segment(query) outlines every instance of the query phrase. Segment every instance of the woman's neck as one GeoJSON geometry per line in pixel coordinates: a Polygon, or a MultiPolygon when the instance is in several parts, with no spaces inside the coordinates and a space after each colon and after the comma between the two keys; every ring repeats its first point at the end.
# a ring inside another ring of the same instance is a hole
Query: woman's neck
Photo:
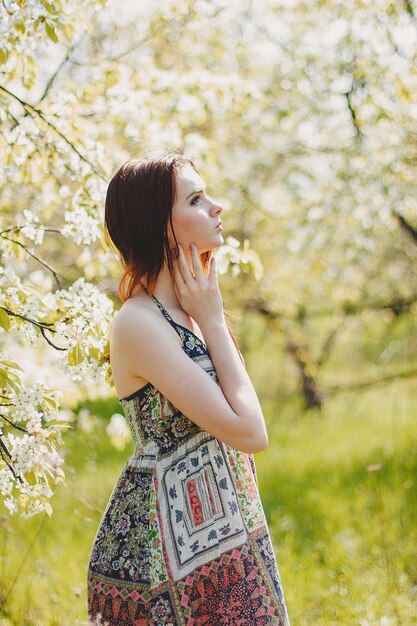
{"type": "MultiPolygon", "coordinates": [[[[181,306],[174,290],[173,280],[166,262],[164,262],[163,267],[159,274],[154,288],[152,294],[166,306],[166,308],[174,310],[182,310],[181,306]]],[[[139,283],[132,292],[132,297],[133,297],[142,291],[142,287],[139,283]]],[[[186,260],[191,270],[191,258],[186,255],[186,260]]],[[[148,290],[147,281],[142,278],[142,282],[148,290]]]]}
{"type": "MultiPolygon", "coordinates": [[[[161,300],[166,307],[172,309],[181,309],[179,301],[175,293],[173,283],[173,279],[166,264],[164,263],[163,267],[159,274],[152,293],[158,300],[161,300]]],[[[148,288],[146,281],[142,280],[143,284],[148,288]]],[[[140,284],[139,287],[141,289],[140,284]]]]}

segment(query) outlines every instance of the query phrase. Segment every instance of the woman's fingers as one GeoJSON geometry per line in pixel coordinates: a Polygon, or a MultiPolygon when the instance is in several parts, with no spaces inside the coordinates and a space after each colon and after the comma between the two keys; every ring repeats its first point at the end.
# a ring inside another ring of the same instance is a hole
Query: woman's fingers
{"type": "Polygon", "coordinates": [[[191,272],[188,264],[183,250],[181,244],[178,244],[179,252],[178,261],[181,274],[184,281],[190,289],[192,286],[192,284],[195,279],[191,272]]]}
{"type": "Polygon", "coordinates": [[[204,276],[199,255],[196,247],[194,244],[190,244],[191,254],[192,263],[195,276],[198,282],[201,282],[204,276]]]}
{"type": "Polygon", "coordinates": [[[178,256],[177,258],[173,257],[172,260],[172,266],[174,279],[178,287],[178,288],[182,288],[185,286],[185,282],[183,278],[182,274],[179,268],[178,261],[178,256]]]}
{"type": "Polygon", "coordinates": [[[192,269],[191,269],[188,263],[183,249],[180,243],[178,245],[178,257],[173,261],[174,276],[176,283],[181,289],[184,287],[191,289],[195,288],[196,286],[203,287],[204,283],[205,274],[204,274],[197,248],[193,243],[190,246],[192,269]]]}
{"type": "Polygon", "coordinates": [[[209,275],[208,279],[210,284],[216,284],[217,280],[217,260],[214,254],[211,258],[210,266],[209,275]]]}

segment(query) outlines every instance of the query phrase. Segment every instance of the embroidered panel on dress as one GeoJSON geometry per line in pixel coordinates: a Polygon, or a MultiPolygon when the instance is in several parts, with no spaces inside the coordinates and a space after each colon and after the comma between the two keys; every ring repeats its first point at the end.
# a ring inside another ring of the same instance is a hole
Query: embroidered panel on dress
{"type": "Polygon", "coordinates": [[[210,561],[218,553],[219,549],[226,549],[240,544],[246,540],[247,535],[244,522],[241,515],[236,492],[230,467],[220,442],[205,431],[195,436],[194,442],[189,441],[171,455],[159,460],[156,468],[159,489],[158,494],[160,506],[160,520],[170,566],[174,579],[178,580],[198,565],[210,561]]]}

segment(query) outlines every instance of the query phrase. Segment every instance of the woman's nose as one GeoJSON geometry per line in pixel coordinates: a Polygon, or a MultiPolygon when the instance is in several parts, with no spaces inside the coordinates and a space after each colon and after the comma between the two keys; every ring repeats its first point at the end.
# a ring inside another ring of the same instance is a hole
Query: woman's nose
{"type": "Polygon", "coordinates": [[[216,202],[213,202],[214,208],[215,210],[215,214],[223,212],[223,206],[220,204],[216,202]]]}

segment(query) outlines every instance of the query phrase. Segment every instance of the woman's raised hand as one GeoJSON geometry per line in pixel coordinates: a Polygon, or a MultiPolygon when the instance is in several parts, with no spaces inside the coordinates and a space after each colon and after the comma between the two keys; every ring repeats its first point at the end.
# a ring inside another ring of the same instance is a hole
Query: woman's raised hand
{"type": "Polygon", "coordinates": [[[181,244],[178,244],[178,258],[172,257],[173,263],[173,287],[181,306],[187,314],[195,320],[200,327],[205,324],[222,320],[223,312],[223,304],[218,282],[215,257],[212,255],[209,274],[207,278],[204,274],[197,248],[194,244],[190,244],[191,258],[194,276],[189,266],[181,244]]]}

